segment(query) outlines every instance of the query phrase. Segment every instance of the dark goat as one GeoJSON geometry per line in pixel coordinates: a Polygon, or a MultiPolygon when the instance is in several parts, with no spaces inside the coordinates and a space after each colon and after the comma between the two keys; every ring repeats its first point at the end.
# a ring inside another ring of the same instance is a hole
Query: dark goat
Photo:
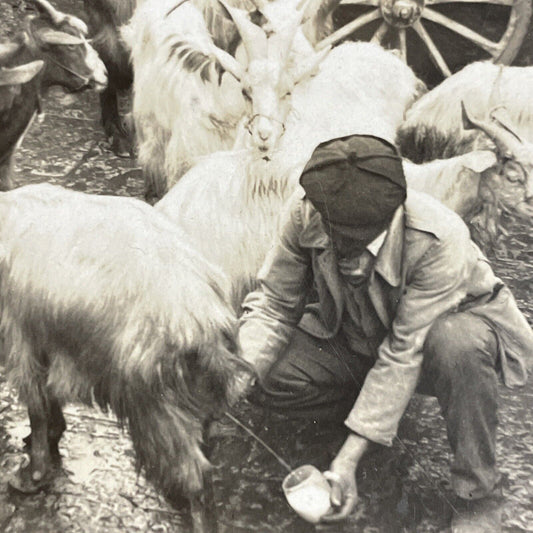
{"type": "Polygon", "coordinates": [[[120,116],[118,101],[118,92],[130,89],[133,79],[133,71],[128,51],[121,38],[119,31],[120,26],[127,23],[131,17],[136,5],[136,0],[84,0],[84,6],[88,20],[89,32],[92,38],[92,43],[102,59],[107,69],[109,76],[109,82],[107,88],[100,94],[101,112],[101,118],[104,129],[113,150],[118,156],[125,157],[131,155],[133,142],[131,128],[126,127],[120,116]]]}
{"type": "Polygon", "coordinates": [[[27,17],[24,30],[16,37],[14,42],[0,45],[0,190],[4,191],[12,188],[11,173],[13,154],[40,108],[40,94],[48,87],[58,85],[70,91],[77,91],[87,88],[102,89],[107,82],[107,77],[105,67],[95,50],[89,45],[86,39],[87,28],[84,22],[76,17],[59,12],[45,0],[32,0],[39,13],[27,17]],[[25,75],[20,75],[25,70],[24,65],[29,66],[25,75]]]}

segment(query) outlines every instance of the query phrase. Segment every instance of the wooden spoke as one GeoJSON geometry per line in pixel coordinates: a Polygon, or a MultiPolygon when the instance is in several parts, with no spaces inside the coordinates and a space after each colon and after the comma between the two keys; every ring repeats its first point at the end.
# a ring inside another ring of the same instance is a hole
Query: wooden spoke
{"type": "Polygon", "coordinates": [[[407,55],[406,34],[406,30],[405,28],[401,28],[398,33],[400,55],[404,62],[407,62],[407,55]]]}
{"type": "Polygon", "coordinates": [[[354,5],[371,6],[375,6],[375,7],[379,6],[379,0],[341,0],[341,5],[354,5]]]}
{"type": "Polygon", "coordinates": [[[318,50],[330,45],[333,45],[344,38],[349,36],[352,32],[373,21],[381,18],[381,13],[379,9],[375,9],[358,17],[333,33],[318,43],[315,48],[318,50]]]}
{"type": "Polygon", "coordinates": [[[439,24],[473,42],[493,56],[499,52],[499,44],[491,41],[478,33],[448,17],[440,13],[429,8],[425,8],[422,13],[423,18],[439,24]]]}
{"type": "Polygon", "coordinates": [[[389,28],[389,26],[387,22],[383,21],[378,28],[374,34],[371,40],[371,42],[381,44],[383,39],[389,28]]]}
{"type": "MultiPolygon", "coordinates": [[[[512,7],[514,4],[514,0],[468,0],[468,3],[482,3],[496,5],[500,5],[512,7]]],[[[446,4],[457,3],[465,3],[466,0],[426,0],[426,5],[446,4]]]]}
{"type": "Polygon", "coordinates": [[[431,38],[424,27],[418,19],[412,27],[417,33],[420,37],[426,46],[432,59],[445,77],[451,76],[451,72],[444,59],[431,38]]]}

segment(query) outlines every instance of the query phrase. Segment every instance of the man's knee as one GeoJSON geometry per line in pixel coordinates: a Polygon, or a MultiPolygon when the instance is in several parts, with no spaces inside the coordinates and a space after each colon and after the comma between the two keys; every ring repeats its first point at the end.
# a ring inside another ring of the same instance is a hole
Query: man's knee
{"type": "Polygon", "coordinates": [[[488,324],[478,317],[469,313],[452,313],[437,319],[429,331],[423,348],[424,356],[424,366],[426,370],[437,371],[452,377],[460,376],[467,377],[470,369],[479,368],[480,365],[494,367],[497,359],[497,337],[493,330],[488,324]]]}

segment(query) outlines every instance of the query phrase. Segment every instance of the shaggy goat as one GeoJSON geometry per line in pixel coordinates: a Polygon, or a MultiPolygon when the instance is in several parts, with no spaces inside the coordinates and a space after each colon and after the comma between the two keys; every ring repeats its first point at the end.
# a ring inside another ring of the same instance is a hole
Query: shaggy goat
{"type": "Polygon", "coordinates": [[[500,223],[501,213],[506,212],[530,222],[533,218],[532,193],[531,187],[533,172],[533,146],[529,143],[524,143],[507,127],[494,118],[486,120],[472,118],[462,107],[464,130],[476,130],[484,135],[487,139],[479,139],[486,145],[489,140],[493,151],[475,150],[447,159],[441,159],[419,164],[404,160],[404,168],[409,186],[429,193],[460,214],[469,225],[474,239],[482,248],[495,250],[500,248],[500,239],[503,233],[500,223]]]}
{"type": "Polygon", "coordinates": [[[12,188],[11,174],[14,152],[31,124],[32,118],[40,111],[40,96],[43,90],[53,85],[59,85],[70,91],[76,91],[88,88],[103,89],[107,81],[106,71],[95,50],[90,46],[85,37],[87,32],[86,24],[76,17],[58,11],[45,0],[32,0],[39,12],[38,16],[28,16],[25,28],[17,37],[14,42],[0,45],[0,106],[0,190],[4,191],[12,188]],[[21,67],[31,62],[34,76],[17,79],[8,75],[12,69],[21,67]],[[39,63],[42,68],[37,72],[36,67],[39,63]]]}
{"type": "Polygon", "coordinates": [[[486,140],[483,134],[478,131],[463,130],[462,122],[461,102],[464,102],[473,116],[480,117],[500,116],[504,113],[503,119],[511,125],[515,133],[524,140],[533,142],[533,103],[531,97],[533,93],[533,67],[514,67],[498,65],[488,62],[478,62],[468,65],[423,96],[407,111],[406,119],[399,129],[397,142],[404,156],[417,163],[450,157],[478,149],[486,147],[486,140]]]}
{"type": "Polygon", "coordinates": [[[29,467],[22,468],[13,485],[23,492],[32,492],[47,484],[52,477],[51,460],[65,426],[61,406],[65,401],[78,400],[112,410],[129,429],[139,470],[166,496],[176,501],[177,494],[196,495],[202,488],[202,477],[209,465],[201,449],[203,424],[225,408],[233,377],[242,366],[234,342],[235,315],[223,295],[227,292],[225,277],[192,249],[184,233],[163,215],[137,199],[87,195],[48,184],[26,186],[0,194],[0,290],[1,328],[7,349],[7,369],[27,406],[32,430],[29,467]]]}
{"type": "MultiPolygon", "coordinates": [[[[230,14],[231,6],[211,0],[212,9],[210,19],[189,1],[176,5],[176,0],[148,1],[135,12],[123,34],[131,47],[135,74],[133,112],[139,150],[139,160],[145,175],[147,196],[161,197],[168,188],[168,184],[177,181],[192,165],[196,157],[232,147],[242,132],[243,117],[257,117],[249,123],[250,130],[268,135],[269,125],[262,127],[271,106],[286,95],[297,76],[304,77],[321,56],[315,54],[309,41],[305,40],[302,31],[317,19],[327,15],[317,0],[310,1],[305,10],[310,16],[300,28],[304,10],[295,11],[295,1],[264,2],[249,14],[237,8],[230,14]],[[298,49],[289,46],[295,41],[302,45],[306,56],[288,76],[284,66],[298,49]],[[208,30],[213,16],[228,37],[224,43],[208,30]],[[243,44],[236,52],[239,62],[230,55],[241,37],[243,44]],[[246,98],[251,99],[259,111],[248,109],[246,98]],[[223,72],[227,71],[238,78],[245,77],[242,84],[223,72]],[[286,85],[279,86],[281,72],[286,85]]],[[[328,2],[328,9],[333,9],[336,2],[328,2]]]]}
{"type": "Polygon", "coordinates": [[[478,62],[468,66],[422,97],[408,110],[405,122],[399,127],[397,140],[402,154],[414,162],[419,163],[450,158],[480,150],[491,150],[497,154],[497,161],[485,169],[479,183],[482,188],[477,197],[483,197],[481,212],[475,217],[473,231],[482,246],[498,247],[497,243],[500,236],[500,213],[505,211],[529,220],[533,217],[533,108],[530,104],[530,94],[533,89],[533,67],[505,67],[486,62],[478,62]],[[474,127],[464,128],[463,101],[471,116],[482,117],[474,120],[474,127]]]}
{"type": "MultiPolygon", "coordinates": [[[[258,270],[278,230],[280,214],[286,201],[295,189],[300,172],[318,143],[326,139],[357,133],[371,134],[392,140],[403,118],[405,109],[416,96],[421,85],[410,69],[400,59],[376,45],[368,43],[346,43],[318,56],[311,51],[303,66],[296,63],[291,67],[299,73],[315,69],[316,75],[302,79],[283,100],[278,117],[284,126],[276,146],[269,150],[247,149],[216,153],[199,159],[194,167],[180,179],[155,207],[166,214],[189,233],[196,245],[209,260],[221,267],[231,280],[233,305],[238,308],[242,298],[252,287],[258,270]]],[[[270,82],[283,87],[283,77],[279,71],[279,79],[272,78],[270,82]]],[[[251,107],[257,106],[253,92],[251,107]]],[[[285,46],[293,44],[287,39],[285,46]]],[[[272,139],[278,135],[272,132],[272,139]]]]}
{"type": "Polygon", "coordinates": [[[242,95],[235,88],[235,83],[209,60],[215,42],[225,53],[234,51],[239,37],[232,22],[221,14],[222,6],[215,0],[147,0],[136,9],[128,25],[123,28],[122,34],[130,49],[134,68],[133,115],[138,151],[138,159],[146,179],[146,197],[161,196],[165,191],[160,185],[166,175],[180,176],[189,168],[193,157],[232,146],[235,128],[243,112],[242,95]]]}

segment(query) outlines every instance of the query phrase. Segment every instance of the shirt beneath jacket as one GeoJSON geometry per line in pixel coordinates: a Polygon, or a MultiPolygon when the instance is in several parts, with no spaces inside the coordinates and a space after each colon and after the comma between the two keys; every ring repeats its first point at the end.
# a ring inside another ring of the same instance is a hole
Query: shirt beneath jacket
{"type": "MultiPolygon", "coordinates": [[[[387,332],[373,307],[368,291],[368,284],[375,257],[370,248],[357,257],[348,259],[339,259],[338,264],[339,271],[344,286],[345,316],[342,321],[341,329],[351,350],[359,355],[376,358],[378,348],[387,332]]],[[[377,238],[383,243],[383,235],[377,238]]]]}

